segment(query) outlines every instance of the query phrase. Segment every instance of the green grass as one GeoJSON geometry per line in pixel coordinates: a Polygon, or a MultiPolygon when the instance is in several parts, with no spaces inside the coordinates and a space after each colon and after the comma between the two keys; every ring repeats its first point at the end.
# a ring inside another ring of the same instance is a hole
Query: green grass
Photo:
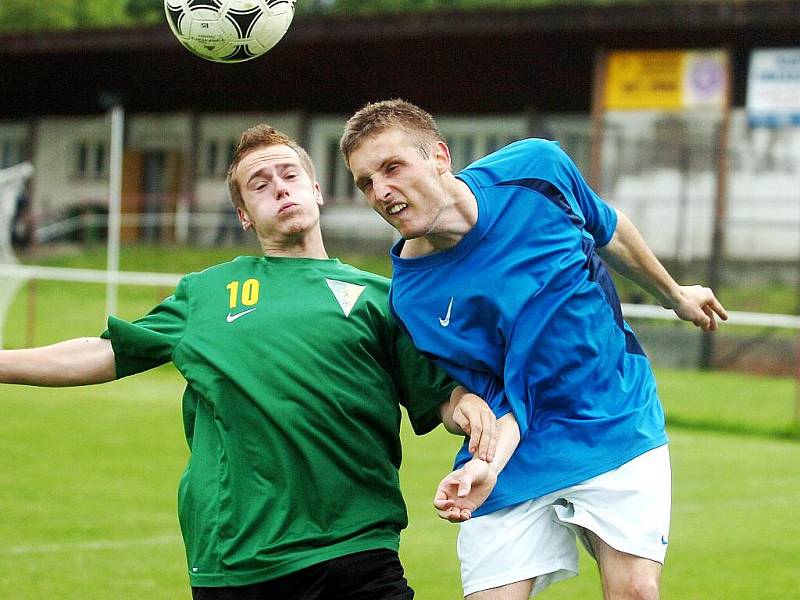
{"type": "MultiPolygon", "coordinates": [[[[764,435],[786,435],[800,437],[800,424],[793,422],[795,399],[800,393],[791,379],[750,376],[731,377],[727,372],[696,372],[678,377],[670,377],[670,371],[660,370],[658,380],[670,424],[701,429],[714,429],[764,435]],[[708,389],[714,390],[713,394],[697,393],[708,389]]],[[[30,286],[23,287],[12,305],[4,330],[5,346],[10,348],[47,344],[68,338],[98,334],[104,329],[105,289],[103,285],[40,281],[36,285],[34,307],[29,306],[30,286]]],[[[242,254],[259,253],[254,246],[203,249],[186,247],[128,246],[121,249],[121,269],[133,271],[162,271],[179,273],[199,270],[242,254]]],[[[144,314],[172,291],[167,288],[132,286],[121,286],[118,315],[131,320],[144,314]]],[[[95,246],[86,251],[61,254],[37,259],[36,264],[65,267],[105,268],[105,247],[95,246]]],[[[390,266],[386,256],[342,256],[344,261],[372,271],[389,274],[390,266]]],[[[742,328],[729,328],[725,331],[737,331],[742,328]]]]}
{"type": "MultiPolygon", "coordinates": [[[[793,516],[793,508],[800,499],[800,480],[797,476],[797,466],[800,462],[800,444],[788,441],[763,439],[718,433],[670,430],[673,471],[673,512],[669,551],[663,577],[663,597],[676,599],[731,600],[789,599],[795,598],[800,580],[800,568],[798,564],[800,521],[793,516]]],[[[459,598],[458,564],[454,554],[457,527],[440,521],[431,515],[429,496],[439,477],[436,466],[448,460],[450,443],[440,435],[415,440],[405,437],[406,458],[403,481],[412,524],[403,536],[402,553],[410,581],[416,586],[420,598],[455,600],[459,598]]],[[[594,563],[581,551],[581,576],[552,586],[541,597],[553,600],[601,597],[599,578],[594,563]]]]}
{"type": "MultiPolygon", "coordinates": [[[[766,283],[756,283],[748,280],[746,273],[741,280],[723,282],[715,292],[716,296],[728,310],[735,311],[776,313],[781,314],[797,314],[800,307],[800,298],[797,287],[786,282],[780,281],[773,281],[766,283]]],[[[642,291],[637,285],[621,276],[613,274],[614,281],[623,302],[644,303],[655,304],[654,299],[648,294],[642,291]]],[[[707,275],[703,273],[692,273],[683,278],[676,277],[680,283],[699,283],[707,280],[707,275]]]]}
{"type": "MultiPolygon", "coordinates": [[[[0,598],[16,600],[65,599],[189,599],[185,565],[176,516],[176,486],[187,455],[180,419],[181,378],[170,366],[103,386],[60,390],[4,386],[0,390],[0,448],[3,458],[0,474],[0,598]]],[[[782,437],[790,428],[796,391],[793,379],[686,371],[659,370],[656,375],[670,426],[674,475],[674,508],[670,550],[663,580],[664,598],[731,599],[793,599],[800,584],[800,522],[792,511],[800,499],[800,442],[782,437]]],[[[457,527],[438,520],[430,506],[435,483],[448,471],[458,441],[440,431],[418,439],[404,429],[405,458],[402,480],[411,520],[400,548],[408,576],[422,600],[445,600],[461,598],[455,549],[457,527]]],[[[95,334],[103,329],[103,286],[41,282],[37,285],[35,344],[43,344],[70,337],[95,334]]],[[[165,248],[125,248],[121,265],[128,270],[180,272],[196,270],[254,249],[169,250],[169,260],[164,260],[165,248]]],[[[551,587],[542,598],[600,598],[597,569],[583,553],[581,577],[551,587]]],[[[171,290],[122,286],[119,315],[131,319],[144,313],[171,290]]],[[[5,328],[8,346],[24,346],[27,293],[18,294],[5,328]]],[[[104,249],[97,248],[80,255],[63,255],[36,262],[53,266],[104,268],[104,249]]],[[[386,274],[389,266],[385,258],[345,257],[346,261],[386,274]]]]}
{"type": "MultiPolygon", "coordinates": [[[[19,600],[61,599],[171,600],[189,597],[176,515],[175,490],[187,453],[180,424],[181,377],[169,366],[142,375],[101,386],[60,390],[5,386],[2,390],[3,419],[0,433],[3,467],[0,472],[0,598],[19,600]]],[[[800,499],[800,444],[787,440],[680,429],[671,429],[674,478],[674,508],[671,546],[663,579],[664,598],[741,599],[795,598],[799,581],[800,523],[792,511],[800,499]]],[[[402,481],[412,524],[404,534],[401,551],[409,578],[421,599],[446,600],[460,598],[455,542],[457,527],[439,520],[429,505],[436,481],[448,471],[457,441],[440,430],[418,439],[405,428],[403,433],[405,453],[402,481]]],[[[583,554],[581,577],[554,586],[541,597],[556,599],[600,597],[596,568],[583,554]]],[[[696,382],[695,373],[674,372],[658,376],[663,387],[675,389],[696,382]]],[[[706,398],[714,398],[714,387],[694,389],[706,398]]],[[[770,394],[769,381],[761,391],[770,394]]]]}
{"type": "Polygon", "coordinates": [[[797,382],[790,378],[767,377],[720,372],[682,371],[660,369],[656,372],[660,395],[664,404],[668,423],[688,427],[764,435],[797,436],[797,426],[791,424],[795,403],[800,392],[797,382]]]}
{"type": "Polygon", "coordinates": [[[176,483],[188,452],[181,431],[180,404],[181,380],[172,367],[160,369],[141,377],[93,387],[57,390],[6,386],[2,389],[3,420],[0,438],[4,466],[0,471],[0,544],[0,598],[16,599],[67,598],[186,598],[185,568],[176,517],[176,483]]]}
{"type": "MultiPolygon", "coordinates": [[[[183,273],[200,270],[215,264],[227,261],[239,255],[261,255],[261,251],[255,244],[230,247],[213,247],[207,248],[187,246],[139,245],[122,246],[120,253],[120,269],[126,271],[138,271],[183,273]],[[168,257],[165,261],[165,252],[168,257]]],[[[69,268],[82,268],[105,269],[107,258],[105,245],[92,245],[85,248],[76,248],[58,253],[28,258],[23,261],[27,264],[69,268]]],[[[339,254],[337,258],[374,272],[386,275],[390,274],[390,263],[387,255],[339,254]]]]}
{"type": "MultiPolygon", "coordinates": [[[[49,344],[68,338],[99,334],[105,327],[105,284],[36,281],[35,285],[34,304],[30,305],[30,283],[21,288],[12,304],[3,332],[4,346],[10,348],[49,344]],[[33,320],[29,322],[29,315],[33,315],[33,320]]],[[[145,246],[122,247],[120,258],[120,269],[126,271],[184,273],[201,270],[212,265],[229,260],[239,255],[259,255],[259,250],[254,245],[231,248],[208,248],[145,246]]],[[[118,316],[129,320],[143,315],[173,291],[169,287],[123,286],[119,287],[119,305],[118,316]]],[[[55,255],[27,259],[25,263],[51,267],[105,269],[106,261],[105,247],[91,245],[87,250],[66,252],[55,255]]],[[[342,255],[340,259],[364,269],[389,276],[390,266],[387,256],[342,255]]]]}

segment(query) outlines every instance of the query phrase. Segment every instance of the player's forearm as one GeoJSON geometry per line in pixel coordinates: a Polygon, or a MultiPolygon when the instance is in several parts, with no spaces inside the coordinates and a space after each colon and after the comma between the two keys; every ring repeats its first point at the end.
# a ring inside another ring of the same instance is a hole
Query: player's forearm
{"type": "Polygon", "coordinates": [[[115,378],[115,356],[110,341],[99,338],[77,338],[52,345],[28,349],[0,351],[0,383],[5,383],[56,387],[86,385],[110,381],[115,378]]]}
{"type": "Polygon", "coordinates": [[[678,285],[653,253],[631,221],[623,213],[618,212],[618,221],[616,230],[609,244],[600,249],[600,254],[613,270],[633,281],[657,299],[660,304],[666,308],[672,308],[680,299],[680,289],[678,285]]]}
{"type": "Polygon", "coordinates": [[[463,386],[459,385],[451,393],[449,401],[444,402],[440,407],[440,418],[444,428],[449,432],[458,435],[466,435],[462,428],[457,424],[453,418],[456,407],[467,391],[463,386]]]}
{"type": "Polygon", "coordinates": [[[513,413],[508,413],[497,420],[497,431],[498,435],[497,444],[493,460],[489,465],[496,475],[503,470],[519,444],[520,440],[520,430],[513,413]]]}

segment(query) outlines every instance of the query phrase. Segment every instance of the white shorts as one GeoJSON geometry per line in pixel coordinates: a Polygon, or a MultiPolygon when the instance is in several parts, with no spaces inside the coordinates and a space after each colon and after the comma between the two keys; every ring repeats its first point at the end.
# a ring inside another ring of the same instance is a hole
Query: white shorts
{"type": "Polygon", "coordinates": [[[542,497],[471,519],[461,525],[457,546],[465,595],[536,577],[532,595],[539,593],[552,583],[578,574],[578,549],[575,541],[578,537],[591,555],[595,556],[583,529],[589,529],[615,550],[663,563],[667,549],[671,506],[671,475],[668,446],[664,445],[645,453],[614,470],[542,497]]]}

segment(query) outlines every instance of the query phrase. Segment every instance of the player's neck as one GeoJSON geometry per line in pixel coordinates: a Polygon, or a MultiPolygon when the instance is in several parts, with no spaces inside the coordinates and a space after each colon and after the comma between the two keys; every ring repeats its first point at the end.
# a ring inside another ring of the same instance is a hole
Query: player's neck
{"type": "Polygon", "coordinates": [[[294,236],[288,236],[277,239],[261,239],[260,242],[264,256],[324,259],[329,258],[325,249],[321,234],[318,227],[312,231],[294,236]]]}
{"type": "Polygon", "coordinates": [[[405,258],[411,258],[435,253],[447,250],[455,246],[477,224],[478,212],[477,201],[473,193],[465,183],[451,175],[444,185],[444,191],[447,199],[441,212],[436,219],[430,232],[424,236],[407,241],[403,248],[401,255],[405,258]]]}

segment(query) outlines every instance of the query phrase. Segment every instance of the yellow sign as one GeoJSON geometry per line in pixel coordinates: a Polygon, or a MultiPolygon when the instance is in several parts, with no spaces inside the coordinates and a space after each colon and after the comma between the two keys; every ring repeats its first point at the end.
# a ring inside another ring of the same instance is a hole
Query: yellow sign
{"type": "Polygon", "coordinates": [[[680,110],[705,107],[720,108],[724,106],[727,89],[727,59],[724,51],[691,51],[668,50],[664,51],[620,51],[609,53],[605,85],[605,110],[680,110]]]}

